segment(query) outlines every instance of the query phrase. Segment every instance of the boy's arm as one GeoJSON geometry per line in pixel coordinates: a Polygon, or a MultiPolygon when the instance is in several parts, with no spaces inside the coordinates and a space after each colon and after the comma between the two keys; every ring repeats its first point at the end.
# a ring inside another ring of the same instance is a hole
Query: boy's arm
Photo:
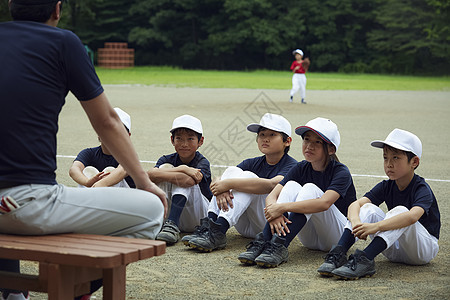
{"type": "MultiPolygon", "coordinates": [[[[278,217],[286,212],[291,212],[307,214],[315,213],[324,211],[328,209],[341,196],[336,191],[332,190],[328,190],[319,198],[315,199],[311,199],[298,202],[278,203],[274,203],[266,205],[265,210],[265,215],[267,220],[270,221],[278,217]]],[[[266,201],[267,204],[267,198],[266,201]]]]}
{"type": "Polygon", "coordinates": [[[361,223],[360,216],[359,218],[360,209],[364,204],[371,203],[370,199],[366,197],[361,197],[363,198],[358,199],[350,204],[347,211],[347,217],[348,219],[351,223],[353,228],[357,225],[361,223]]]}
{"type": "Polygon", "coordinates": [[[83,174],[83,170],[85,167],[83,163],[79,161],[75,160],[77,161],[74,161],[70,169],[69,170],[69,176],[76,182],[81,185],[88,187],[90,187],[95,183],[105,176],[103,172],[100,172],[90,179],[83,174]]]}
{"type": "Polygon", "coordinates": [[[216,181],[211,184],[211,191],[215,196],[231,189],[238,191],[251,194],[266,194],[270,193],[277,184],[284,178],[281,174],[270,179],[260,178],[235,178],[220,180],[216,181]]]}
{"type": "Polygon", "coordinates": [[[103,93],[98,96],[90,100],[80,102],[94,129],[102,141],[111,152],[113,156],[123,167],[133,179],[138,189],[144,190],[153,193],[159,197],[165,209],[165,214],[167,211],[167,202],[165,193],[150,180],[146,172],[142,167],[137,154],[128,134],[125,129],[119,117],[110,104],[104,92],[103,93]]]}
{"type": "Polygon", "coordinates": [[[120,164],[119,166],[109,173],[105,174],[105,176],[101,179],[93,184],[92,187],[108,187],[116,185],[118,183],[128,176],[126,172],[120,164]]]}
{"type": "Polygon", "coordinates": [[[180,170],[182,169],[181,166],[169,169],[164,169],[154,168],[147,171],[149,178],[154,182],[158,184],[162,182],[169,182],[178,186],[183,187],[190,187],[197,184],[195,180],[184,172],[180,170]]]}
{"type": "Polygon", "coordinates": [[[406,227],[411,225],[418,221],[424,213],[424,208],[417,206],[413,206],[409,211],[405,212],[384,220],[374,223],[361,223],[353,227],[353,234],[357,237],[361,239],[366,239],[368,235],[373,234],[379,231],[384,231],[393,230],[406,227]]]}

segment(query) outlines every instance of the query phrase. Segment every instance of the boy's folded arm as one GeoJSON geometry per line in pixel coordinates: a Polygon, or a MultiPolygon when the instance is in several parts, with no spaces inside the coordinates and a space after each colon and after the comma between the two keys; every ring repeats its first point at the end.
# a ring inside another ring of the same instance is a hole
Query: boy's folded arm
{"type": "Polygon", "coordinates": [[[119,166],[112,171],[107,175],[93,184],[93,187],[106,187],[113,186],[120,182],[121,181],[126,177],[127,177],[127,173],[126,172],[120,164],[119,166]]]}
{"type": "Polygon", "coordinates": [[[275,187],[283,178],[283,176],[279,175],[270,179],[262,178],[246,178],[226,179],[231,180],[230,185],[231,189],[242,192],[253,194],[269,194],[275,187]]]}
{"type": "Polygon", "coordinates": [[[88,179],[83,173],[83,169],[85,168],[84,164],[79,161],[74,161],[72,165],[69,170],[69,176],[77,183],[84,186],[87,186],[88,179]]]}
{"type": "Polygon", "coordinates": [[[178,186],[183,187],[188,187],[192,186],[196,184],[195,180],[190,176],[181,171],[176,169],[177,168],[165,169],[154,168],[147,171],[149,176],[150,180],[158,184],[162,182],[169,182],[178,186]]]}
{"type": "Polygon", "coordinates": [[[411,225],[417,222],[424,213],[424,208],[417,206],[413,206],[409,211],[401,213],[392,217],[378,222],[378,227],[379,231],[384,231],[393,230],[406,227],[411,225]]]}
{"type": "Polygon", "coordinates": [[[371,203],[370,199],[366,197],[361,197],[363,198],[358,199],[350,204],[348,208],[347,217],[350,222],[351,222],[352,226],[356,226],[354,225],[361,223],[360,216],[359,218],[360,209],[363,205],[367,203],[371,203]]]}

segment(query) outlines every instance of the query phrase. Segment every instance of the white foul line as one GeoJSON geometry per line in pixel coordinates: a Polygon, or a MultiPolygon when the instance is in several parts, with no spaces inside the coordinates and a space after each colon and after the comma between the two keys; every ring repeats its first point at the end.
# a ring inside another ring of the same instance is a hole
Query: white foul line
{"type": "MultiPolygon", "coordinates": [[[[363,177],[376,178],[380,178],[387,179],[387,176],[376,175],[358,174],[350,174],[354,177],[363,177]]],[[[440,179],[431,179],[425,178],[426,181],[442,182],[446,182],[450,183],[450,180],[440,179]]],[[[76,156],[64,155],[57,155],[57,157],[62,158],[69,158],[73,159],[77,157],[76,156]]],[[[227,168],[230,166],[222,165],[211,165],[211,167],[218,168],[227,168]]],[[[149,163],[156,164],[156,161],[151,161],[141,160],[142,163],[149,163]]]]}

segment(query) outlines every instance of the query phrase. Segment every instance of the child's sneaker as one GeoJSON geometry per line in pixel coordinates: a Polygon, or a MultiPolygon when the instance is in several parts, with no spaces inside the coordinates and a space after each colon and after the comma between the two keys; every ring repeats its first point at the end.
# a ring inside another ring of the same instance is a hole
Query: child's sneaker
{"type": "Polygon", "coordinates": [[[353,255],[350,255],[348,262],[344,265],[339,268],[335,269],[331,274],[341,279],[350,280],[355,280],[364,277],[369,277],[376,273],[374,260],[367,259],[365,252],[357,249],[353,255]]]}
{"type": "Polygon", "coordinates": [[[263,236],[263,232],[257,234],[256,238],[252,241],[246,246],[247,250],[239,255],[238,258],[239,259],[241,263],[248,265],[252,265],[256,264],[255,259],[263,252],[265,244],[266,243],[263,236]]]}
{"type": "Polygon", "coordinates": [[[190,241],[195,238],[200,236],[204,233],[209,229],[209,218],[207,217],[204,218],[200,220],[200,225],[195,227],[193,234],[188,235],[184,236],[181,240],[184,244],[184,245],[189,246],[190,241]]]}
{"type": "Polygon", "coordinates": [[[307,103],[304,99],[303,97],[301,100],[302,105],[303,104],[307,104],[307,103]]]}
{"type": "Polygon", "coordinates": [[[208,219],[209,227],[207,231],[195,238],[190,240],[189,246],[203,252],[210,252],[217,249],[222,249],[226,247],[227,243],[226,234],[220,231],[220,224],[217,223],[210,219],[208,219]]]}
{"type": "Polygon", "coordinates": [[[169,220],[167,220],[163,225],[161,231],[157,234],[156,239],[157,240],[161,240],[166,242],[169,244],[175,244],[180,238],[180,231],[178,227],[173,221],[169,220]]]}
{"type": "Polygon", "coordinates": [[[273,268],[276,267],[282,263],[288,261],[289,254],[288,249],[284,246],[285,238],[280,237],[275,233],[270,241],[266,242],[266,244],[263,251],[255,260],[258,266],[263,267],[269,267],[273,268]]]}
{"type": "Polygon", "coordinates": [[[332,247],[332,248],[324,258],[325,258],[325,262],[319,267],[317,271],[322,275],[325,276],[332,276],[331,272],[347,263],[347,260],[346,255],[343,250],[342,246],[338,245],[336,245],[332,247]]]}

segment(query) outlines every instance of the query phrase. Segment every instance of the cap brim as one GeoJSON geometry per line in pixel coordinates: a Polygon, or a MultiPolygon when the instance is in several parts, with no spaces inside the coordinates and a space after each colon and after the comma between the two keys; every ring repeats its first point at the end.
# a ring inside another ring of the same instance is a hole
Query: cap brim
{"type": "Polygon", "coordinates": [[[251,132],[257,133],[260,127],[263,127],[259,124],[253,123],[251,125],[250,123],[247,127],[247,130],[251,132]]]}
{"type": "Polygon", "coordinates": [[[379,140],[376,140],[371,142],[371,146],[378,148],[384,148],[385,145],[387,145],[393,148],[404,151],[411,152],[411,150],[407,149],[404,147],[396,143],[392,142],[388,142],[379,140]]]}
{"type": "Polygon", "coordinates": [[[332,144],[332,142],[321,133],[310,127],[306,126],[300,126],[295,129],[295,133],[298,135],[303,136],[304,133],[308,131],[312,131],[316,133],[318,135],[326,142],[330,144],[332,144]]]}

